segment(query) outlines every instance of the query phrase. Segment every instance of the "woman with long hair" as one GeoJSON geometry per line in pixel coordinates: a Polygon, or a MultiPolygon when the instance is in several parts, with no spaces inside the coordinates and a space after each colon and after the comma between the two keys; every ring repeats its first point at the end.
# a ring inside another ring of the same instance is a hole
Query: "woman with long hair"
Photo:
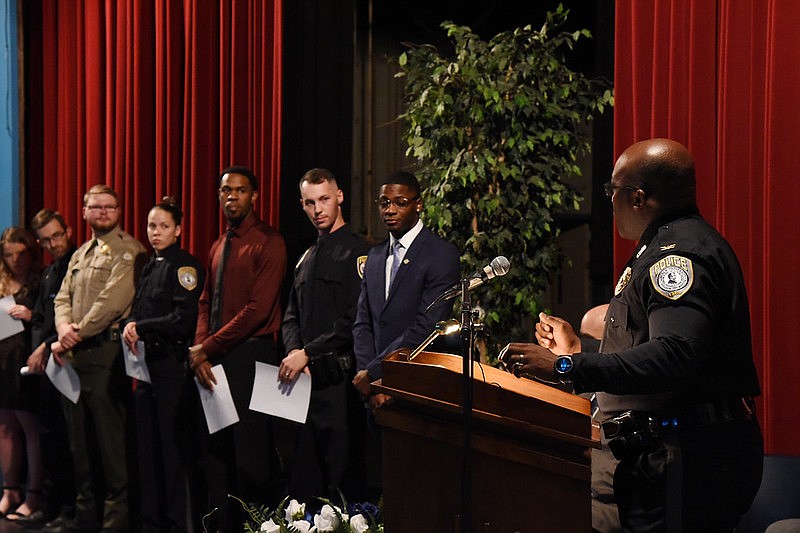
{"type": "Polygon", "coordinates": [[[22,376],[20,372],[31,352],[29,326],[40,280],[41,261],[39,248],[34,237],[27,230],[17,227],[10,227],[5,230],[0,238],[2,257],[0,264],[0,297],[13,297],[13,303],[1,311],[24,323],[24,331],[0,340],[0,466],[2,470],[3,492],[0,501],[0,514],[11,520],[27,517],[44,508],[43,482],[44,476],[40,446],[39,425],[37,415],[39,376],[22,376]],[[27,463],[27,481],[23,469],[27,463]]]}

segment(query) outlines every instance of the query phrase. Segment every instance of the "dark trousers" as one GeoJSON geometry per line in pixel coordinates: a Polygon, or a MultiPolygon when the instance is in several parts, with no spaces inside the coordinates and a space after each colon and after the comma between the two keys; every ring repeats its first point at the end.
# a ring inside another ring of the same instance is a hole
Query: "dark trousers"
{"type": "Polygon", "coordinates": [[[221,363],[225,371],[240,421],[211,435],[206,433],[203,465],[209,494],[210,511],[216,509],[212,515],[210,531],[241,532],[244,519],[240,504],[226,496],[230,494],[248,503],[268,504],[273,508],[279,496],[277,458],[274,443],[271,417],[249,409],[249,405],[254,383],[256,361],[276,364],[276,350],[274,341],[266,338],[254,338],[240,345],[222,357],[221,363]]]}
{"type": "Polygon", "coordinates": [[[670,532],[674,531],[731,532],[754,499],[760,485],[763,459],[763,443],[757,423],[748,419],[691,429],[668,435],[659,442],[640,452],[624,458],[616,469],[614,487],[623,531],[640,532],[670,532]]]}
{"type": "Polygon", "coordinates": [[[90,528],[96,527],[102,516],[102,528],[117,531],[129,531],[128,496],[128,481],[126,451],[126,415],[130,392],[130,381],[123,372],[120,342],[99,342],[93,346],[73,349],[73,365],[80,379],[81,391],[77,405],[64,398],[63,403],[74,463],[76,490],[76,520],[90,528]],[[103,513],[98,512],[98,501],[103,501],[103,513]]]}
{"type": "Polygon", "coordinates": [[[62,403],[62,395],[47,379],[41,385],[41,400],[38,414],[42,428],[41,442],[43,463],[50,486],[48,497],[48,505],[52,514],[57,515],[73,508],[75,497],[75,486],[73,461],[62,403]]]}
{"type": "Polygon", "coordinates": [[[187,512],[187,484],[188,424],[190,413],[187,407],[188,383],[184,366],[173,354],[154,354],[148,345],[146,352],[148,356],[147,360],[152,383],[138,382],[134,395],[134,405],[137,435],[137,457],[139,477],[142,532],[187,532],[186,516],[187,512]]]}
{"type": "Polygon", "coordinates": [[[349,501],[358,501],[364,498],[365,470],[363,461],[364,407],[351,383],[351,378],[347,377],[341,383],[312,391],[307,421],[299,430],[292,464],[289,493],[299,501],[313,503],[315,497],[324,496],[335,502],[339,501],[339,489],[349,501]]]}

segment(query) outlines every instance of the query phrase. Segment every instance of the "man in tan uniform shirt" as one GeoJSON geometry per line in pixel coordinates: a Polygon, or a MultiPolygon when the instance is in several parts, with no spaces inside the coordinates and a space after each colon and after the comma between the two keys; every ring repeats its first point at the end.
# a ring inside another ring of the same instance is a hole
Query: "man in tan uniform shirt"
{"type": "Polygon", "coordinates": [[[126,531],[130,529],[127,503],[128,483],[125,440],[126,426],[126,406],[130,397],[130,382],[125,375],[119,338],[119,323],[129,315],[135,292],[135,279],[145,259],[145,247],[118,227],[120,208],[116,192],[106,185],[94,185],[84,196],[83,216],[93,231],[93,237],[76,251],[72,257],[60,290],[54,301],[58,341],[51,346],[55,357],[71,356],[71,362],[80,377],[81,393],[77,405],[65,399],[63,403],[75,465],[76,493],[76,515],[73,523],[66,524],[69,531],[126,531]],[[105,499],[104,509],[97,509],[97,494],[92,482],[101,478],[104,484],[99,495],[105,499]]]}

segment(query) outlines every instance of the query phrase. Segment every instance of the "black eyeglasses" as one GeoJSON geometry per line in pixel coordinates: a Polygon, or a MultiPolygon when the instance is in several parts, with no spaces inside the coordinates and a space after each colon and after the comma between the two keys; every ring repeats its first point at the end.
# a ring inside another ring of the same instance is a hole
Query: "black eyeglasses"
{"type": "Polygon", "coordinates": [[[99,212],[104,211],[113,212],[119,207],[116,205],[92,205],[90,206],[86,206],[86,209],[92,212],[99,212]]]}
{"type": "Polygon", "coordinates": [[[40,244],[45,245],[49,245],[51,242],[60,241],[66,236],[66,231],[62,231],[56,232],[51,235],[51,237],[48,237],[37,239],[40,244]]]}
{"type": "Polygon", "coordinates": [[[403,208],[407,207],[410,203],[418,199],[420,196],[416,196],[410,199],[403,197],[396,198],[392,200],[384,196],[383,196],[376,199],[375,202],[378,207],[382,209],[387,209],[392,204],[399,208],[403,208]]]}
{"type": "Polygon", "coordinates": [[[634,191],[639,189],[641,187],[635,187],[627,185],[615,185],[610,181],[603,184],[603,188],[605,195],[609,198],[611,198],[616,190],[620,189],[625,190],[629,190],[634,191]]]}

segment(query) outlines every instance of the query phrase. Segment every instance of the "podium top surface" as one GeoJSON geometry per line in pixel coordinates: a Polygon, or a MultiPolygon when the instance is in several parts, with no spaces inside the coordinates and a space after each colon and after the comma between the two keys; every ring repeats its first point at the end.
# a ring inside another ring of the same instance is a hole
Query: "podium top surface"
{"type": "MultiPolygon", "coordinates": [[[[518,378],[507,372],[479,362],[473,362],[473,412],[489,417],[507,420],[585,439],[592,439],[590,402],[584,398],[526,378],[518,378]]],[[[383,362],[383,377],[379,386],[386,394],[403,396],[406,400],[421,402],[436,402],[460,408],[463,398],[464,381],[463,376],[463,360],[460,356],[433,352],[421,352],[411,361],[406,360],[410,350],[402,349],[389,355],[383,362]]]]}

